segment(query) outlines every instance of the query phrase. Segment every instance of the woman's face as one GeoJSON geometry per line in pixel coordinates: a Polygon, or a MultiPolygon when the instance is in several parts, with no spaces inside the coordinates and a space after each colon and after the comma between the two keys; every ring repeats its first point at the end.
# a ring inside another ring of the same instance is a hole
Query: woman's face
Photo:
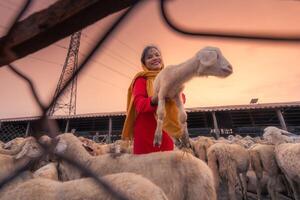
{"type": "Polygon", "coordinates": [[[145,59],[145,63],[146,67],[150,70],[159,70],[161,69],[163,64],[162,61],[161,53],[155,48],[151,48],[151,50],[150,48],[146,54],[145,59]]]}

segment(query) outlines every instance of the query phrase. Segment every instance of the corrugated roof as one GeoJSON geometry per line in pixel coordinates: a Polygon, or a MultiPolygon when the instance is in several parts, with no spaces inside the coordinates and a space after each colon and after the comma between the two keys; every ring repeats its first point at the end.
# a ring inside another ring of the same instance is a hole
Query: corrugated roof
{"type": "MultiPolygon", "coordinates": [[[[242,105],[236,105],[218,106],[204,107],[186,108],[187,113],[188,112],[204,112],[221,111],[225,111],[244,110],[248,110],[267,109],[286,108],[299,107],[300,109],[300,101],[296,101],[298,102],[275,103],[252,104],[242,105]]],[[[86,114],[70,115],[57,115],[49,117],[51,119],[72,119],[85,118],[102,117],[119,116],[123,116],[127,113],[123,112],[108,112],[104,113],[90,113],[86,114]]],[[[39,119],[38,115],[34,117],[10,118],[2,119],[0,121],[3,122],[26,121],[31,121],[39,119]]]]}
{"type": "Polygon", "coordinates": [[[190,108],[186,108],[187,112],[203,112],[222,111],[226,111],[241,110],[266,109],[286,108],[295,107],[300,107],[300,101],[295,102],[277,103],[271,103],[255,104],[237,105],[218,106],[210,107],[202,107],[190,108]]]}

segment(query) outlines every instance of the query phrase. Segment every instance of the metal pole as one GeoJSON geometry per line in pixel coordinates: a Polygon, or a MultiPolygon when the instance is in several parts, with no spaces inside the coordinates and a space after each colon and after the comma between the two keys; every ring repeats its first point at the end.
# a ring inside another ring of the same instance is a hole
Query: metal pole
{"type": "Polygon", "coordinates": [[[107,143],[111,143],[111,139],[112,129],[112,119],[110,116],[109,121],[109,127],[108,134],[107,143]]]}
{"type": "Polygon", "coordinates": [[[28,137],[30,128],[30,122],[28,122],[27,125],[25,135],[25,137],[28,137]]]}
{"type": "Polygon", "coordinates": [[[285,130],[287,130],[287,128],[284,118],[280,109],[278,109],[276,110],[277,116],[278,118],[282,129],[285,130]]]}
{"type": "Polygon", "coordinates": [[[216,135],[217,138],[221,137],[220,136],[220,132],[218,126],[216,115],[214,111],[212,112],[213,122],[213,123],[216,135]]]}
{"type": "Polygon", "coordinates": [[[65,133],[67,133],[69,129],[69,120],[67,120],[67,123],[65,129],[65,133]]]}

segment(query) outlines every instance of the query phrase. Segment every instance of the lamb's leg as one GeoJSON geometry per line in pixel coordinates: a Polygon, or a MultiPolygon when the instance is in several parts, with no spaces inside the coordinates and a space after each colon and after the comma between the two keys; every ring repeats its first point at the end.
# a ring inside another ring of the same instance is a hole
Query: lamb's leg
{"type": "Polygon", "coordinates": [[[165,117],[165,99],[163,98],[159,98],[158,102],[157,111],[156,110],[157,116],[157,125],[154,137],[153,145],[156,146],[160,147],[162,142],[162,133],[163,121],[165,117]]]}
{"type": "Polygon", "coordinates": [[[243,172],[242,174],[241,181],[243,196],[243,198],[246,200],[248,199],[247,194],[247,180],[246,182],[247,179],[246,172],[243,172]]]}
{"type": "Polygon", "coordinates": [[[293,192],[291,187],[288,181],[286,176],[282,173],[280,176],[281,177],[285,188],[286,188],[288,196],[291,197],[293,197],[293,192]]]}
{"type": "Polygon", "coordinates": [[[251,164],[256,176],[256,187],[257,199],[260,200],[262,199],[261,194],[262,188],[261,181],[262,183],[263,173],[263,167],[261,163],[259,153],[256,151],[252,151],[251,150],[250,155],[251,164]]]}
{"type": "Polygon", "coordinates": [[[270,176],[267,184],[267,188],[272,200],[277,200],[277,193],[276,189],[277,183],[277,177],[275,176],[270,176]]]}
{"type": "Polygon", "coordinates": [[[287,179],[289,182],[293,191],[294,196],[295,200],[300,200],[300,186],[298,182],[297,184],[297,182],[293,180],[288,177],[287,178],[287,179]]]}
{"type": "Polygon", "coordinates": [[[257,187],[256,185],[257,189],[256,187],[257,195],[257,199],[260,200],[262,199],[261,194],[262,187],[261,184],[262,177],[257,175],[256,173],[256,179],[257,187]]]}
{"type": "Polygon", "coordinates": [[[190,148],[191,146],[190,142],[189,141],[189,136],[187,126],[187,115],[184,108],[183,104],[181,100],[181,94],[180,96],[179,94],[175,96],[174,100],[178,108],[178,112],[179,122],[181,123],[181,127],[183,132],[181,138],[182,142],[184,147],[190,148]]]}
{"type": "Polygon", "coordinates": [[[230,200],[237,200],[236,194],[235,191],[235,184],[236,186],[235,182],[236,184],[235,180],[232,180],[232,178],[228,177],[227,183],[228,185],[228,195],[230,200]]]}

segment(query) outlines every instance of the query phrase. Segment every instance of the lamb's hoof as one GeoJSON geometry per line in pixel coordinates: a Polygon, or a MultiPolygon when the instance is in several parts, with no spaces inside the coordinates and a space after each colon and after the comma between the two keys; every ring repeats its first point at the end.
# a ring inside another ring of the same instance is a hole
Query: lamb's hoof
{"type": "Polygon", "coordinates": [[[160,147],[161,145],[162,138],[162,134],[158,134],[160,133],[154,135],[154,137],[153,146],[156,147],[160,147]]]}

